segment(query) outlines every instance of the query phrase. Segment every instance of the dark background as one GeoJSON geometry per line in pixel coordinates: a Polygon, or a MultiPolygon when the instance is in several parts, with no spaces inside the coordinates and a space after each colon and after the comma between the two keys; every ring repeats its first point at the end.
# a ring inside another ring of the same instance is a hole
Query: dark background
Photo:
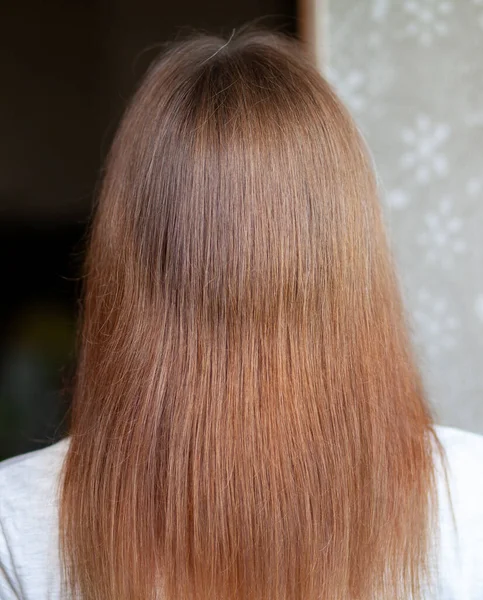
{"type": "Polygon", "coordinates": [[[253,20],[262,26],[295,33],[296,0],[176,0],[172,2],[148,0],[35,1],[2,0],[0,4],[0,62],[2,74],[0,100],[0,260],[1,288],[0,327],[0,459],[46,445],[64,434],[69,403],[69,385],[75,363],[75,337],[78,303],[81,287],[79,278],[87,228],[104,158],[122,112],[136,84],[160,49],[160,43],[197,31],[229,35],[233,29],[253,20]]]}

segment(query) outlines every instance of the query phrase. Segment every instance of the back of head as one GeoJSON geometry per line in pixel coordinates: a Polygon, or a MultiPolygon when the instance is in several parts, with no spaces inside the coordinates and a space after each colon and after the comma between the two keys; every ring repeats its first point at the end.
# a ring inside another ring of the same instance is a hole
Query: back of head
{"type": "Polygon", "coordinates": [[[174,45],[152,66],[126,113],[110,152],[89,248],[79,362],[72,416],[71,443],[65,466],[61,507],[62,551],[69,590],[87,600],[316,600],[419,597],[427,577],[433,502],[432,424],[409,346],[402,308],[385,239],[370,160],[349,114],[296,42],[275,34],[251,32],[226,40],[202,36],[174,45]]]}

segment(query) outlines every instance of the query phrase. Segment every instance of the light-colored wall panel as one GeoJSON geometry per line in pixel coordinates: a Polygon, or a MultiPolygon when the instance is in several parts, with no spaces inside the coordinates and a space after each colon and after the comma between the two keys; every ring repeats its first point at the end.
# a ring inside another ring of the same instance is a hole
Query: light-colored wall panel
{"type": "Polygon", "coordinates": [[[412,321],[415,341],[430,399],[435,407],[439,422],[483,433],[483,0],[333,0],[329,2],[314,2],[313,10],[324,25],[315,29],[316,54],[326,59],[322,68],[354,115],[372,151],[381,183],[381,196],[401,278],[403,290],[412,321]]]}

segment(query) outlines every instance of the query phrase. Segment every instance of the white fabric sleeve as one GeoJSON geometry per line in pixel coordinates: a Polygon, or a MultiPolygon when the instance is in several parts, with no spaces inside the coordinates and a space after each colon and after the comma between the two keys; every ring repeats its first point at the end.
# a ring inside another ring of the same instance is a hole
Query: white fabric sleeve
{"type": "Polygon", "coordinates": [[[10,551],[5,534],[1,516],[0,514],[0,600],[21,600],[22,598],[14,568],[10,551]]]}

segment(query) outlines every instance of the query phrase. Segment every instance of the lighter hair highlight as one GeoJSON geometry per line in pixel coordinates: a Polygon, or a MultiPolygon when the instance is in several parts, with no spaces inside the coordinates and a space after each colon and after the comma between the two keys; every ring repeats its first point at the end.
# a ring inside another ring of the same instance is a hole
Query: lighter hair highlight
{"type": "Polygon", "coordinates": [[[88,600],[359,600],[420,598],[434,576],[432,558],[437,538],[435,448],[441,452],[409,340],[405,316],[378,203],[377,186],[366,147],[346,109],[297,42],[279,34],[244,31],[228,40],[204,35],[172,45],[150,69],[125,114],[109,154],[88,250],[80,345],[68,452],[64,466],[60,504],[61,552],[66,594],[88,600]]]}

